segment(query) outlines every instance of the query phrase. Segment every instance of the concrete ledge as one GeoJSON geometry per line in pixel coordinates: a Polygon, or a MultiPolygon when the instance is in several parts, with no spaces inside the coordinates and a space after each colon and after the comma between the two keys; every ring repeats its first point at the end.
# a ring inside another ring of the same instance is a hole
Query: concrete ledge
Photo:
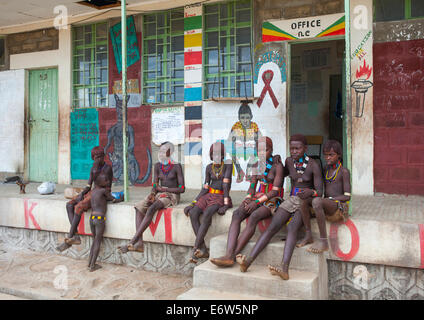
{"type": "MultiPolygon", "coordinates": [[[[326,254],[327,259],[416,268],[424,268],[424,224],[406,222],[374,220],[360,212],[356,213],[353,207],[353,216],[346,223],[338,224],[327,223],[327,227],[331,248],[326,254]]],[[[63,233],[69,232],[69,224],[65,207],[67,201],[62,194],[43,196],[37,194],[17,195],[15,190],[14,196],[10,194],[0,198],[0,226],[42,230],[63,233]]],[[[183,213],[183,209],[192,195],[186,195],[178,206],[160,211],[154,218],[151,224],[144,234],[144,239],[148,242],[162,243],[186,246],[193,246],[195,238],[190,221],[183,213]]],[[[105,237],[117,239],[129,239],[135,234],[135,214],[133,206],[136,201],[117,204],[110,204],[108,208],[105,237]]],[[[231,221],[232,213],[241,201],[233,198],[234,208],[227,211],[224,216],[215,215],[210,228],[206,237],[207,245],[212,237],[227,233],[231,221]]],[[[79,230],[81,234],[90,234],[90,230],[88,220],[91,213],[87,212],[81,222],[79,230]]],[[[270,222],[270,218],[259,223],[257,230],[264,231],[270,222]]],[[[312,224],[314,235],[318,238],[318,229],[314,218],[312,224]]],[[[242,228],[246,225],[244,221],[242,228]]]]}

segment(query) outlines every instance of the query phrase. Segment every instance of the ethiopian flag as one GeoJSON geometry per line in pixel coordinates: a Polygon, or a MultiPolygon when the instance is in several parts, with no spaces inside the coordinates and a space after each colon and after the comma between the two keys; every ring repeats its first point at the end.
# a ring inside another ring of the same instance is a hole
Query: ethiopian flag
{"type": "Polygon", "coordinates": [[[265,22],[263,23],[262,34],[262,42],[282,41],[289,40],[297,39],[296,37],[282,30],[273,24],[269,22],[265,22]]]}
{"type": "Polygon", "coordinates": [[[327,28],[318,34],[316,37],[321,37],[339,35],[344,35],[345,33],[345,15],[338,20],[327,28]]]}

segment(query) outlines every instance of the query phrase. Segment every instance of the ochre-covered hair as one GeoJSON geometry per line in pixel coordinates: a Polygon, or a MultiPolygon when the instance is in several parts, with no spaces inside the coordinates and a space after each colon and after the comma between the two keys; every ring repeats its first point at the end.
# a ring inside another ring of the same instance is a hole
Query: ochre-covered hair
{"type": "Polygon", "coordinates": [[[97,146],[95,147],[91,150],[91,157],[93,161],[96,156],[105,156],[104,152],[104,148],[100,147],[101,146],[97,146]]]}
{"type": "Polygon", "coordinates": [[[302,142],[305,146],[307,145],[307,141],[305,136],[301,134],[295,134],[290,137],[290,141],[288,142],[297,141],[302,142]]]}
{"type": "Polygon", "coordinates": [[[216,149],[220,150],[221,154],[221,157],[224,158],[225,156],[225,147],[223,143],[219,142],[216,142],[211,145],[209,155],[210,153],[210,158],[212,161],[213,157],[213,150],[216,149]]]}
{"type": "Polygon", "coordinates": [[[323,151],[326,152],[332,151],[330,150],[333,149],[333,151],[341,157],[342,155],[342,147],[339,141],[335,140],[327,140],[324,145],[323,147],[323,151]]]}

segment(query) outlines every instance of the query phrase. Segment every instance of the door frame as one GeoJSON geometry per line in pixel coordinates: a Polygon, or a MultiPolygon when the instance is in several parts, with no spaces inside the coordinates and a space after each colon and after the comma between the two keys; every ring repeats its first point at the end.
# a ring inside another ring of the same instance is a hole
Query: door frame
{"type": "MultiPolygon", "coordinates": [[[[29,123],[30,107],[29,103],[30,99],[30,86],[29,88],[30,80],[30,72],[33,71],[57,69],[57,82],[56,87],[58,100],[57,103],[57,107],[58,121],[57,125],[58,129],[58,140],[59,138],[59,77],[59,70],[58,66],[50,66],[48,67],[43,67],[37,68],[25,69],[25,92],[26,92],[24,100],[24,147],[24,172],[23,176],[25,181],[29,181],[30,177],[30,128],[29,123]]],[[[55,183],[57,183],[59,179],[59,172],[57,172],[56,180],[55,183]]],[[[57,166],[59,170],[59,162],[57,159],[57,166]]],[[[57,150],[59,153],[59,148],[57,150]]]]}
{"type": "Polygon", "coordinates": [[[341,36],[335,36],[320,38],[298,39],[287,41],[287,82],[286,103],[287,107],[286,118],[287,156],[290,154],[289,148],[290,130],[290,117],[291,103],[290,105],[291,97],[291,71],[292,45],[296,45],[303,44],[323,42],[342,40],[345,40],[345,53],[342,71],[342,88],[344,88],[344,95],[342,100],[343,104],[343,141],[341,141],[343,148],[343,154],[344,166],[348,168],[351,172],[351,120],[349,108],[350,104],[350,91],[346,87],[346,83],[350,83],[346,77],[350,76],[350,72],[346,74],[347,67],[348,65],[350,71],[350,60],[346,60],[346,55],[349,55],[347,43],[349,40],[345,34],[341,36]]]}

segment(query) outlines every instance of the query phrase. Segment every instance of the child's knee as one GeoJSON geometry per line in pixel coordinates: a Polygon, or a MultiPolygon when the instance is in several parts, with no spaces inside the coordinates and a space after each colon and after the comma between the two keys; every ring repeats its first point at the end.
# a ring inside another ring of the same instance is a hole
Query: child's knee
{"type": "Polygon", "coordinates": [[[318,209],[322,208],[322,198],[314,198],[312,201],[312,206],[314,209],[318,209]]]}

